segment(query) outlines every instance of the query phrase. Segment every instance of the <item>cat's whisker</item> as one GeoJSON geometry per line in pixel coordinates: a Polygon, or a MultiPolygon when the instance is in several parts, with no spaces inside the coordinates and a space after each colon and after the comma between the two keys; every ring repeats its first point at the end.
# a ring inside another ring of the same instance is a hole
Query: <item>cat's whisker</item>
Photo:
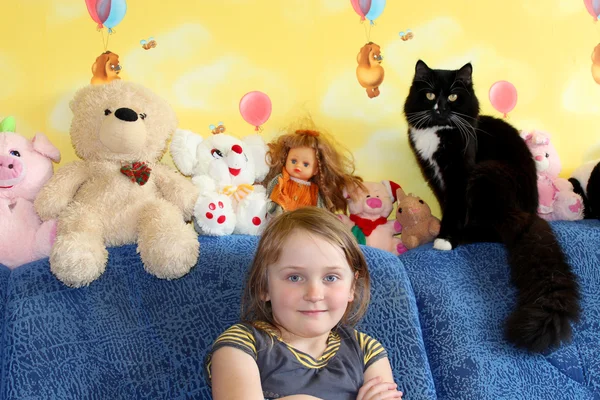
{"type": "Polygon", "coordinates": [[[477,135],[475,128],[465,119],[461,117],[458,115],[452,115],[452,118],[456,123],[461,125],[465,130],[467,135],[473,138],[474,143],[476,147],[478,146],[478,142],[477,135]]]}
{"type": "Polygon", "coordinates": [[[421,127],[425,125],[425,123],[429,122],[431,120],[431,116],[428,114],[426,114],[419,118],[417,122],[415,124],[415,128],[417,129],[421,129],[421,127]]]}
{"type": "Polygon", "coordinates": [[[463,153],[465,153],[468,147],[469,139],[468,141],[469,135],[459,118],[458,116],[450,114],[450,120],[454,123],[465,143],[465,147],[463,149],[463,153]]]}
{"type": "Polygon", "coordinates": [[[461,113],[456,111],[452,111],[452,113],[460,116],[466,118],[476,121],[478,119],[475,117],[473,117],[466,114],[461,113]]]}
{"type": "Polygon", "coordinates": [[[428,111],[421,111],[417,112],[409,113],[406,114],[407,120],[409,123],[416,127],[417,124],[421,122],[428,113],[428,111]]]}

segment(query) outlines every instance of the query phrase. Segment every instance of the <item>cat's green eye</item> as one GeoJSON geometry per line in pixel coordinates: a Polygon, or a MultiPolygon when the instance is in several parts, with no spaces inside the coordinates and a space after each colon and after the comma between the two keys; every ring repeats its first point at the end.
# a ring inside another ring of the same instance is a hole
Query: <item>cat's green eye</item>
{"type": "Polygon", "coordinates": [[[456,101],[458,96],[456,94],[452,94],[448,96],[448,100],[451,102],[452,102],[456,101]]]}
{"type": "Polygon", "coordinates": [[[434,93],[429,92],[425,94],[427,95],[426,96],[428,100],[434,100],[436,96],[435,95],[434,93]]]}

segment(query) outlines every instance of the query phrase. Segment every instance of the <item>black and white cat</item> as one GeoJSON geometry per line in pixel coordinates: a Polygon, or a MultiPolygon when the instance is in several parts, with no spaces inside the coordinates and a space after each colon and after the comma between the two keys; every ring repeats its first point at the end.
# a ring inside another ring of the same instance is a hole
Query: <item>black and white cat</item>
{"type": "Polygon", "coordinates": [[[506,338],[518,346],[540,353],[571,339],[572,332],[570,323],[578,320],[580,312],[578,284],[548,223],[537,216],[538,198],[536,169],[531,153],[515,128],[502,120],[487,116],[479,116],[479,104],[473,89],[471,63],[458,70],[432,70],[422,61],[418,61],[413,82],[403,110],[409,126],[409,142],[423,173],[439,202],[442,210],[441,230],[434,244],[435,249],[450,250],[460,244],[479,241],[503,242],[507,247],[512,281],[518,290],[518,305],[506,321],[506,338]]]}

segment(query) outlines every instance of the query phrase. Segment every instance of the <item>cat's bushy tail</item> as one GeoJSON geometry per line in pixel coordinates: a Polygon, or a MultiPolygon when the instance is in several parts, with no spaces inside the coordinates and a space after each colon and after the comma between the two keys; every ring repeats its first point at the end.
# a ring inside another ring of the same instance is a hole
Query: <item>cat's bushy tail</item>
{"type": "Polygon", "coordinates": [[[517,346],[535,352],[541,352],[569,341],[572,335],[571,323],[578,321],[580,313],[579,298],[579,285],[549,224],[537,215],[538,197],[534,165],[529,174],[525,168],[517,169],[496,161],[480,163],[472,175],[469,188],[470,210],[471,218],[481,226],[491,227],[495,237],[507,246],[512,281],[518,291],[516,307],[507,320],[505,333],[508,340],[517,346]]]}
{"type": "Polygon", "coordinates": [[[506,322],[506,338],[519,347],[526,348],[534,352],[541,352],[551,348],[558,347],[561,343],[570,341],[572,335],[571,322],[578,321],[580,312],[579,301],[579,288],[576,278],[572,271],[548,222],[534,214],[514,211],[510,213],[500,228],[500,233],[504,242],[507,247],[512,280],[518,291],[517,306],[506,322]]]}

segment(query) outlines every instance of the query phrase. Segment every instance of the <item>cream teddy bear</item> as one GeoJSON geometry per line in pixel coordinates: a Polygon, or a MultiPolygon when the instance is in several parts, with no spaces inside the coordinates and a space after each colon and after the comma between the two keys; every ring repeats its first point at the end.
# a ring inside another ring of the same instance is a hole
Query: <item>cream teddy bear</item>
{"type": "Polygon", "coordinates": [[[218,236],[233,234],[243,234],[258,235],[265,223],[267,202],[265,188],[255,183],[263,180],[268,171],[265,156],[267,147],[260,135],[250,135],[241,140],[224,133],[225,129],[221,123],[218,129],[213,129],[213,134],[205,139],[191,131],[179,130],[175,133],[170,149],[175,165],[184,175],[192,177],[192,181],[200,190],[200,195],[196,204],[194,214],[195,229],[201,234],[218,236]]]}
{"type": "Polygon", "coordinates": [[[108,254],[106,247],[135,243],[146,270],[159,278],[172,279],[185,275],[196,263],[200,251],[196,233],[183,221],[191,219],[194,205],[198,196],[198,189],[177,171],[158,163],[166,149],[167,142],[176,129],[177,121],[175,113],[165,100],[140,85],[118,80],[104,85],[90,85],[78,91],[69,105],[74,114],[70,130],[71,140],[77,154],[82,159],[61,167],[39,193],[34,205],[42,220],[59,218],[57,236],[50,258],[51,271],[65,284],[76,287],[87,285],[99,277],[105,270],[108,254]]]}

